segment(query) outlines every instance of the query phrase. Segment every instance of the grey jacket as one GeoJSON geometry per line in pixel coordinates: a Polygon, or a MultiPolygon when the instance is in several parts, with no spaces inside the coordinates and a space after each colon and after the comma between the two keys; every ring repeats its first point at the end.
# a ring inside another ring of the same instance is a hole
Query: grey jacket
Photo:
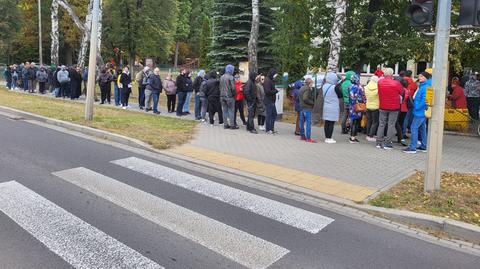
{"type": "Polygon", "coordinates": [[[66,70],[63,70],[63,69],[57,72],[57,79],[61,84],[66,83],[70,81],[69,74],[70,73],[66,70]]]}
{"type": "Polygon", "coordinates": [[[234,79],[232,75],[228,73],[226,73],[220,77],[220,97],[223,98],[234,98],[236,94],[235,85],[234,79]]]}

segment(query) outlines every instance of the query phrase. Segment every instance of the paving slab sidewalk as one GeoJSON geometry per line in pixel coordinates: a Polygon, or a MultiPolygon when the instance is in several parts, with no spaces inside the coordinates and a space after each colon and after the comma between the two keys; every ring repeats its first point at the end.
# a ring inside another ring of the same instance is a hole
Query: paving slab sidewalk
{"type": "MultiPolygon", "coordinates": [[[[347,199],[357,202],[361,202],[370,196],[397,183],[412,174],[417,170],[424,170],[426,159],[426,153],[410,154],[405,154],[400,150],[404,147],[398,144],[395,150],[389,151],[377,149],[374,144],[367,142],[363,136],[359,137],[361,144],[349,144],[347,135],[341,135],[337,125],[334,134],[337,144],[329,144],[321,143],[324,139],[323,128],[313,127],[312,132],[313,138],[318,139],[319,143],[313,144],[300,141],[293,133],[294,125],[280,122],[275,125],[279,135],[255,134],[248,133],[243,125],[240,130],[224,130],[222,126],[205,124],[198,124],[195,138],[188,144],[170,150],[171,152],[191,157],[217,165],[235,169],[266,177],[312,190],[347,199]]],[[[473,173],[480,173],[480,139],[476,137],[454,136],[446,135],[444,143],[444,158],[443,167],[445,171],[473,173]]],[[[159,106],[163,116],[175,116],[167,113],[165,107],[159,106]]],[[[138,110],[138,105],[132,103],[132,110],[138,110]]],[[[193,119],[192,115],[183,118],[193,119]]]]}

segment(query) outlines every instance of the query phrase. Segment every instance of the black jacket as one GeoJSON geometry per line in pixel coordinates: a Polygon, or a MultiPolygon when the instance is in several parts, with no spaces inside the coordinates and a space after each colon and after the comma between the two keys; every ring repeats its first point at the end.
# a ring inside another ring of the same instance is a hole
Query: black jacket
{"type": "Polygon", "coordinates": [[[155,93],[159,93],[161,92],[163,88],[162,83],[160,76],[154,74],[150,74],[147,80],[147,89],[155,93]]]}
{"type": "Polygon", "coordinates": [[[209,78],[206,82],[205,85],[205,92],[206,98],[210,101],[219,101],[220,99],[220,89],[219,80],[217,80],[216,75],[216,74],[212,72],[209,76],[209,78]]]}
{"type": "Polygon", "coordinates": [[[200,89],[202,82],[206,80],[203,77],[199,76],[197,76],[193,83],[193,89],[195,93],[198,93],[200,89]]]}
{"type": "Polygon", "coordinates": [[[193,91],[193,87],[191,79],[185,74],[186,75],[179,75],[176,80],[177,92],[188,92],[193,91]]]}
{"type": "Polygon", "coordinates": [[[268,74],[268,75],[265,79],[263,86],[264,86],[265,97],[264,102],[267,104],[271,104],[276,102],[276,95],[278,91],[275,87],[274,80],[273,82],[274,77],[277,73],[276,69],[271,69],[268,74]]]}
{"type": "Polygon", "coordinates": [[[254,72],[253,72],[249,74],[249,79],[244,86],[243,91],[245,98],[248,104],[251,104],[256,102],[257,98],[257,88],[255,80],[257,76],[258,75],[254,72]]]}

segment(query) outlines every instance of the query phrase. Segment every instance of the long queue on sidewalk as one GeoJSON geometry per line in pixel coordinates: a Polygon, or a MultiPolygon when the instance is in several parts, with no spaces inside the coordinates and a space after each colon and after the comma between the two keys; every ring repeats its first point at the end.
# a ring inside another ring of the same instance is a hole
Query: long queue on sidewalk
{"type": "MultiPolygon", "coordinates": [[[[359,75],[351,71],[347,72],[343,78],[333,72],[326,73],[321,86],[314,85],[313,77],[307,76],[292,85],[289,96],[294,104],[297,117],[295,133],[301,140],[311,143],[317,143],[312,137],[312,124],[323,121],[326,144],[334,144],[333,134],[335,124],[341,121],[341,133],[350,135],[348,141],[353,144],[359,143],[358,134],[362,131],[366,136],[366,142],[376,142],[376,148],[392,150],[394,141],[405,146],[404,153],[414,153],[427,150],[427,116],[426,91],[431,85],[431,68],[419,74],[417,83],[413,80],[411,71],[405,71],[396,76],[390,67],[375,72],[366,85],[361,84],[359,75]],[[406,139],[410,131],[410,144],[406,139]]],[[[277,116],[276,102],[278,91],[275,87],[276,70],[272,68],[266,76],[251,71],[245,84],[241,82],[239,72],[231,65],[227,65],[223,70],[199,71],[196,77],[193,81],[189,69],[182,68],[175,81],[170,73],[162,81],[159,68],[144,67],[133,76],[128,66],[118,70],[108,64],[95,76],[101,92],[100,104],[111,103],[112,82],[114,87],[114,104],[128,110],[134,80],[138,88],[138,99],[139,109],[160,114],[158,107],[161,92],[165,91],[168,113],[175,113],[179,117],[190,115],[190,102],[194,96],[194,115],[196,120],[214,125],[216,120],[226,129],[238,130],[237,113],[249,132],[258,133],[254,120],[256,119],[258,129],[272,135],[276,134],[275,123],[277,116]],[[243,114],[246,105],[247,117],[243,114]]],[[[9,66],[4,75],[9,89],[20,89],[33,93],[39,84],[38,92],[44,94],[49,90],[58,98],[77,99],[86,92],[86,83],[88,76],[88,70],[81,70],[77,67],[37,67],[34,62],[9,66]]],[[[473,120],[478,115],[480,82],[473,76],[464,81],[454,77],[449,88],[448,100],[453,108],[468,109],[473,120]]]]}

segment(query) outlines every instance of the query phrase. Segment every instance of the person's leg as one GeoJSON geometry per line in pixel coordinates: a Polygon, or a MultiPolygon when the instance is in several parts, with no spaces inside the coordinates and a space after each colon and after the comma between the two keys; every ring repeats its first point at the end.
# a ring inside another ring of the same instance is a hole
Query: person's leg
{"type": "Polygon", "coordinates": [[[46,88],[46,82],[42,82],[40,86],[40,90],[42,94],[45,94],[46,88]]]}
{"type": "Polygon", "coordinates": [[[237,111],[239,111],[239,101],[235,101],[234,115],[233,119],[234,117],[234,126],[237,126],[237,111]]]}
{"type": "Polygon", "coordinates": [[[171,113],[172,110],[171,95],[167,95],[167,107],[168,113],[171,113]]]}
{"type": "Polygon", "coordinates": [[[388,112],[383,110],[380,110],[379,113],[379,127],[377,131],[377,145],[383,145],[385,141],[384,137],[385,128],[387,124],[388,116],[388,112]]]}
{"type": "Polygon", "coordinates": [[[231,127],[236,127],[235,120],[235,99],[233,98],[228,98],[227,101],[228,108],[229,114],[228,116],[231,127]]]}
{"type": "Polygon", "coordinates": [[[146,87],[142,85],[139,85],[138,87],[139,93],[138,100],[140,109],[143,109],[145,106],[145,97],[146,99],[145,93],[146,87]]]}
{"type": "Polygon", "coordinates": [[[178,97],[178,100],[176,112],[177,116],[181,116],[183,113],[183,108],[185,103],[186,97],[186,93],[184,92],[179,92],[177,93],[178,97]]]}
{"type": "Polygon", "coordinates": [[[114,93],[115,105],[118,106],[120,105],[120,91],[117,85],[115,83],[114,88],[114,93]]]}
{"type": "Polygon", "coordinates": [[[467,107],[470,118],[474,119],[474,111],[473,113],[474,107],[474,98],[470,97],[465,98],[467,99],[467,107]]]}
{"type": "Polygon", "coordinates": [[[377,133],[379,126],[379,117],[380,111],[378,110],[374,110],[372,114],[373,119],[373,123],[372,123],[370,136],[372,137],[377,135],[377,133]]]}
{"type": "MultiPolygon", "coordinates": [[[[425,133],[421,130],[419,129],[422,124],[422,118],[416,117],[414,117],[412,121],[411,128],[411,133],[410,144],[409,149],[414,150],[416,150],[419,136],[419,132],[421,133],[425,133]]],[[[424,136],[424,134],[422,134],[420,135],[424,136]]]]}
{"type": "Polygon", "coordinates": [[[332,139],[334,130],[335,122],[336,121],[326,121],[327,125],[327,134],[326,134],[328,139],[332,139]]]}
{"type": "Polygon", "coordinates": [[[401,122],[400,116],[401,114],[400,111],[397,115],[397,119],[395,124],[395,128],[397,137],[397,142],[400,143],[403,137],[402,130],[401,122]]]}
{"type": "Polygon", "coordinates": [[[273,103],[272,106],[272,116],[271,121],[272,119],[271,128],[272,126],[272,131],[275,132],[275,124],[277,116],[278,115],[277,112],[275,103],[273,103]]]}
{"type": "Polygon", "coordinates": [[[209,102],[209,109],[208,107],[209,113],[209,120],[210,124],[214,124],[214,116],[216,111],[216,107],[215,102],[211,102],[213,101],[209,102]]]}
{"type": "Polygon", "coordinates": [[[194,103],[195,118],[198,120],[202,119],[201,118],[201,104],[200,95],[199,97],[196,93],[195,96],[195,105],[194,103]]]}
{"type": "Polygon", "coordinates": [[[184,113],[189,113],[190,109],[190,104],[192,93],[193,92],[187,92],[185,98],[185,100],[182,111],[184,113]]]}
{"type": "Polygon", "coordinates": [[[159,112],[158,109],[159,97],[159,93],[155,92],[156,93],[152,93],[153,103],[153,109],[154,113],[158,113],[159,112]]]}
{"type": "Polygon", "coordinates": [[[358,126],[359,120],[357,119],[351,121],[350,132],[351,139],[356,137],[357,135],[358,130],[358,126]]]}
{"type": "Polygon", "coordinates": [[[297,111],[296,114],[296,121],[295,134],[298,135],[300,134],[300,112],[297,111]]]}
{"type": "Polygon", "coordinates": [[[201,97],[203,98],[200,98],[201,108],[200,118],[203,120],[206,120],[206,115],[208,108],[208,101],[205,97],[201,97]]]}
{"type": "Polygon", "coordinates": [[[306,123],[306,137],[307,139],[311,139],[312,116],[312,112],[311,110],[307,110],[305,111],[306,123]]]}
{"type": "Polygon", "coordinates": [[[247,118],[247,130],[250,131],[254,130],[254,121],[253,121],[255,110],[255,106],[254,108],[255,103],[252,103],[248,104],[247,102],[247,109],[248,113],[247,118]]]}
{"type": "Polygon", "coordinates": [[[344,104],[342,116],[342,134],[347,134],[347,123],[349,115],[349,113],[348,104],[344,104]]]}
{"type": "Polygon", "coordinates": [[[223,98],[221,98],[220,101],[222,113],[222,115],[226,117],[225,121],[224,122],[224,126],[225,128],[229,127],[228,122],[228,109],[226,100],[223,98]]]}
{"type": "Polygon", "coordinates": [[[396,125],[397,120],[399,111],[392,111],[388,112],[388,128],[386,142],[387,145],[391,145],[394,136],[396,125]]]}
{"type": "Polygon", "coordinates": [[[24,88],[23,86],[24,91],[28,91],[29,87],[28,89],[28,79],[24,79],[23,82],[23,84],[24,88]]]}
{"type": "Polygon", "coordinates": [[[473,106],[473,112],[474,116],[473,119],[478,120],[479,120],[480,101],[480,97],[476,97],[475,99],[474,97],[473,106]]]}
{"type": "Polygon", "coordinates": [[[106,95],[106,88],[105,90],[106,86],[104,85],[100,85],[101,97],[101,104],[104,104],[105,103],[106,95]]]}
{"type": "Polygon", "coordinates": [[[224,116],[222,108],[220,101],[220,100],[216,99],[218,100],[214,100],[215,110],[217,112],[219,120],[219,124],[222,125],[224,125],[226,120],[225,121],[224,116]]]}
{"type": "Polygon", "coordinates": [[[305,124],[306,119],[304,110],[303,109],[300,113],[300,117],[299,121],[300,121],[299,125],[301,139],[306,139],[305,124]]]}
{"type": "Polygon", "coordinates": [[[147,89],[146,91],[145,89],[144,96],[144,103],[146,110],[146,111],[150,111],[152,108],[151,102],[152,100],[152,91],[147,89]]]}
{"type": "Polygon", "coordinates": [[[243,101],[238,101],[240,102],[239,105],[239,110],[240,118],[242,121],[243,125],[246,125],[246,122],[244,110],[244,101],[242,100],[243,101]]]}
{"type": "Polygon", "coordinates": [[[111,102],[111,85],[109,82],[106,87],[106,98],[109,105],[111,102]]]}
{"type": "Polygon", "coordinates": [[[126,96],[126,105],[128,108],[129,104],[129,99],[131,92],[132,91],[127,91],[126,96]]]}
{"type": "Polygon", "coordinates": [[[373,121],[373,111],[371,110],[367,110],[366,113],[367,120],[366,129],[366,133],[368,137],[370,137],[371,129],[373,121]]]}

